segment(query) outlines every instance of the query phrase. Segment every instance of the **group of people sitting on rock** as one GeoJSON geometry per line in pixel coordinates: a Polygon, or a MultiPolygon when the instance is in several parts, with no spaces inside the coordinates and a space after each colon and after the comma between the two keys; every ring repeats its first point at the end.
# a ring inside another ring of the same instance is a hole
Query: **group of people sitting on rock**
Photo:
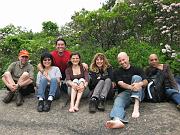
{"type": "Polygon", "coordinates": [[[89,112],[94,114],[97,110],[104,111],[105,109],[105,102],[107,98],[113,98],[116,89],[118,93],[115,98],[113,106],[110,115],[111,120],[108,120],[105,125],[108,128],[123,128],[128,121],[125,115],[125,110],[132,102],[134,105],[132,115],[133,118],[137,118],[140,116],[139,103],[145,99],[149,89],[150,78],[160,72],[161,78],[161,82],[158,92],[162,92],[164,98],[171,100],[176,104],[178,109],[180,110],[180,94],[175,80],[170,70],[168,65],[159,63],[158,55],[152,53],[149,57],[149,66],[144,73],[143,69],[131,65],[128,54],[125,52],[120,52],[117,57],[118,63],[121,66],[114,70],[103,53],[97,53],[92,60],[88,72],[88,65],[81,62],[81,55],[77,52],[71,52],[65,49],[66,43],[64,39],[60,38],[56,40],[56,49],[50,53],[46,52],[41,55],[40,63],[37,65],[39,71],[37,75],[36,86],[34,82],[34,67],[28,62],[30,57],[28,50],[20,50],[18,57],[19,60],[10,64],[6,72],[2,76],[2,80],[7,88],[8,92],[2,101],[5,103],[10,103],[15,96],[17,107],[24,103],[23,97],[35,92],[35,86],[38,100],[37,111],[40,112],[48,112],[51,107],[52,101],[59,98],[62,89],[66,90],[70,97],[70,106],[68,111],[72,113],[79,111],[80,100],[83,95],[90,95],[89,106],[89,112]]]}

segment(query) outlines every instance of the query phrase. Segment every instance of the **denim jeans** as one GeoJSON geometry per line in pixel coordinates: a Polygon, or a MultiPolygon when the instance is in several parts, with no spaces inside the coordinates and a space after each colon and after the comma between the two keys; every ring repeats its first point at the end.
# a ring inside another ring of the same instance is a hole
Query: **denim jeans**
{"type": "Polygon", "coordinates": [[[180,94],[177,90],[169,88],[165,88],[165,92],[166,96],[170,99],[176,104],[180,104],[180,94]]]}
{"type": "MultiPolygon", "coordinates": [[[[130,90],[126,90],[122,92],[119,94],[118,95],[115,100],[114,103],[113,107],[110,113],[110,117],[113,118],[117,118],[121,120],[123,122],[128,122],[125,117],[125,109],[130,106],[131,102],[132,104],[132,99],[135,98],[136,98],[140,101],[142,101],[144,97],[144,91],[145,90],[141,89],[135,92],[130,90]]],[[[132,79],[131,83],[135,82],[139,82],[143,80],[142,79],[140,76],[136,75],[135,74],[132,78],[132,79]]]]}
{"type": "MultiPolygon", "coordinates": [[[[50,87],[49,92],[50,93],[47,95],[52,96],[55,98],[59,98],[56,96],[60,96],[60,92],[57,80],[56,78],[52,78],[50,82],[50,86],[48,87],[50,87]]],[[[40,97],[44,99],[45,99],[45,93],[46,89],[48,86],[48,80],[44,77],[40,80],[39,89],[38,87],[37,97],[39,98],[40,97]]]]}

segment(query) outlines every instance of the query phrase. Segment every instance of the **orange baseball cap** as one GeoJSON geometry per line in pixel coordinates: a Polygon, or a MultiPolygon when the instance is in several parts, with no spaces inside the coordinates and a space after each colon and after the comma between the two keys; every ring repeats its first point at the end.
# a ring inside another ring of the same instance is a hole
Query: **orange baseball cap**
{"type": "Polygon", "coordinates": [[[19,52],[19,56],[27,56],[29,59],[29,52],[26,50],[22,50],[19,52]]]}

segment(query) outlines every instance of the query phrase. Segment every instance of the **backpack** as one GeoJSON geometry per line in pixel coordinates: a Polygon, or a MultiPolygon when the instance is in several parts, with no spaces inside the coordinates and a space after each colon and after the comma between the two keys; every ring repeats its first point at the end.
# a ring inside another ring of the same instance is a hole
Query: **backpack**
{"type": "Polygon", "coordinates": [[[155,102],[153,103],[160,102],[167,101],[167,100],[164,90],[164,77],[165,79],[163,72],[159,70],[155,73],[157,74],[155,74],[149,78],[149,81],[146,92],[145,93],[145,100],[149,102],[155,102]]]}

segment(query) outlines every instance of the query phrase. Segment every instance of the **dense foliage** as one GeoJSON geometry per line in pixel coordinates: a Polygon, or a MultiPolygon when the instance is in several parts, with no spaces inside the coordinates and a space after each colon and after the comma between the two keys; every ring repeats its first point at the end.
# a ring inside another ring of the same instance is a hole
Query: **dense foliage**
{"type": "MultiPolygon", "coordinates": [[[[140,0],[129,1],[118,3],[114,0],[108,0],[101,8],[95,11],[88,11],[83,9],[79,12],[75,12],[72,17],[72,21],[60,28],[59,28],[57,24],[50,21],[42,23],[42,31],[38,33],[34,33],[20,27],[16,27],[12,24],[0,29],[0,72],[1,76],[11,62],[17,60],[17,55],[20,49],[26,49],[31,53],[30,62],[36,67],[39,62],[40,54],[44,51],[50,51],[54,49],[55,39],[60,36],[66,39],[68,49],[79,52],[82,56],[83,61],[90,64],[94,54],[97,52],[101,52],[105,53],[113,67],[117,67],[118,65],[116,58],[118,53],[121,51],[125,51],[129,54],[131,62],[134,65],[141,67],[146,67],[148,63],[147,59],[150,53],[156,53],[159,55],[161,62],[170,64],[172,70],[175,75],[180,75],[180,28],[180,18],[179,14],[180,8],[180,4],[175,0],[166,0],[162,1],[156,0],[152,1],[146,0],[139,2],[140,0]]],[[[0,88],[3,86],[0,80],[0,88]]]]}

